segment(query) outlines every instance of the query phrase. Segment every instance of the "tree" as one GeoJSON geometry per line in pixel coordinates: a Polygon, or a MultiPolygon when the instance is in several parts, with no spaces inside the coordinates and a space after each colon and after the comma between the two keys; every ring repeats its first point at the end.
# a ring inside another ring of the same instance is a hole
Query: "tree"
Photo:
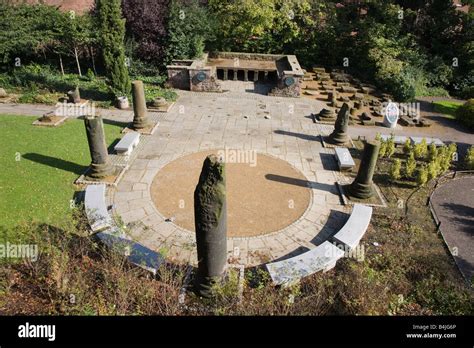
{"type": "Polygon", "coordinates": [[[167,29],[168,36],[167,40],[166,61],[168,63],[175,59],[190,59],[203,56],[205,41],[211,37],[213,23],[210,19],[210,16],[206,8],[202,6],[195,0],[186,2],[181,0],[172,0],[170,5],[167,29]]]}
{"type": "Polygon", "coordinates": [[[399,159],[395,159],[392,164],[390,168],[389,174],[392,181],[398,180],[401,176],[400,172],[401,170],[401,162],[399,159]]]}
{"type": "Polygon", "coordinates": [[[274,0],[260,0],[256,1],[238,0],[209,0],[208,5],[214,16],[218,21],[219,30],[216,34],[216,39],[212,46],[212,49],[228,51],[234,50],[239,51],[261,52],[259,40],[266,31],[271,31],[274,19],[277,14],[274,0]]]}
{"type": "Polygon", "coordinates": [[[462,105],[456,110],[456,119],[462,124],[468,128],[474,130],[474,98],[472,98],[462,105]]]}
{"type": "Polygon", "coordinates": [[[125,62],[124,38],[125,32],[125,22],[121,15],[120,0],[97,0],[96,4],[99,22],[100,38],[106,72],[113,91],[116,96],[127,95],[130,91],[130,81],[128,71],[125,62]]]}
{"type": "Polygon", "coordinates": [[[169,0],[123,0],[122,5],[123,15],[126,20],[126,29],[128,39],[134,43],[134,58],[162,67],[166,54],[166,50],[168,37],[166,24],[168,19],[169,9],[169,0]]]}

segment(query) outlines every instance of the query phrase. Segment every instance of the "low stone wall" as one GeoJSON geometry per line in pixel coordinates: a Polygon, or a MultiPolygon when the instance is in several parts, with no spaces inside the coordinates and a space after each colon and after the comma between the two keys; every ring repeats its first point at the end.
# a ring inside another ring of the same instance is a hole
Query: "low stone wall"
{"type": "Polygon", "coordinates": [[[274,61],[285,57],[285,55],[267,54],[252,53],[236,52],[210,52],[208,56],[210,58],[215,58],[232,59],[237,58],[245,60],[268,61],[274,61]]]}
{"type": "Polygon", "coordinates": [[[216,67],[204,67],[200,68],[189,69],[189,79],[190,85],[189,89],[192,91],[203,92],[221,92],[221,86],[217,80],[216,71],[216,67]]]}
{"type": "Polygon", "coordinates": [[[187,66],[171,65],[167,66],[168,78],[168,84],[173,88],[188,90],[190,89],[189,80],[189,71],[187,66]]]}

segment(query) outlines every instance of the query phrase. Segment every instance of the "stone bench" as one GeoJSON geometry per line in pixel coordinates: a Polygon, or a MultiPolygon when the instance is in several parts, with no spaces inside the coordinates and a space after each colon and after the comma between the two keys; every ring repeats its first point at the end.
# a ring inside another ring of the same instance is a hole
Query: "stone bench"
{"type": "Polygon", "coordinates": [[[129,132],[115,145],[114,150],[115,150],[117,154],[125,155],[126,156],[130,155],[134,148],[138,145],[140,138],[140,134],[137,132],[129,132]]]}
{"type": "MultiPolygon", "coordinates": [[[[405,136],[393,136],[393,138],[395,145],[404,145],[409,138],[405,136]]],[[[381,137],[382,140],[385,141],[389,140],[392,136],[390,135],[386,135],[382,134],[381,137]]]]}
{"type": "Polygon", "coordinates": [[[365,233],[369,225],[371,219],[372,211],[372,207],[360,204],[355,204],[351,214],[349,218],[343,227],[335,234],[333,238],[336,243],[339,243],[350,250],[354,249],[359,243],[359,242],[365,233]]]}
{"type": "Polygon", "coordinates": [[[165,258],[159,253],[131,240],[117,227],[112,227],[108,229],[95,234],[95,238],[106,246],[111,250],[118,253],[123,256],[125,256],[130,263],[151,272],[156,275],[161,265],[165,262],[165,258]]]}
{"type": "Polygon", "coordinates": [[[107,208],[105,200],[106,184],[100,184],[98,185],[87,185],[85,192],[84,205],[87,218],[90,226],[93,233],[96,233],[100,231],[112,227],[112,219],[109,214],[107,208]]]}
{"type": "Polygon", "coordinates": [[[355,165],[355,163],[348,149],[343,147],[336,147],[335,150],[335,154],[338,164],[340,170],[352,170],[352,169],[355,165]]]}
{"type": "Polygon", "coordinates": [[[423,138],[424,140],[425,138],[427,145],[429,145],[434,142],[435,146],[442,146],[445,144],[438,138],[420,137],[410,137],[410,139],[413,145],[416,145],[421,143],[423,138]]]}
{"type": "Polygon", "coordinates": [[[327,241],[324,242],[324,243],[311,250],[304,253],[288,259],[267,264],[266,267],[272,279],[273,283],[277,285],[294,283],[305,277],[320,271],[327,271],[333,268],[339,259],[344,256],[344,251],[327,241]]]}

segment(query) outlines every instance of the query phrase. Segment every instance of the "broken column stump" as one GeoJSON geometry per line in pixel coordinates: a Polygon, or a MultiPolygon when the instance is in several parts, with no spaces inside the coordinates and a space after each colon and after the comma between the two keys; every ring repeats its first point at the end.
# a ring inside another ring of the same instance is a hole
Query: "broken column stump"
{"type": "Polygon", "coordinates": [[[337,145],[341,145],[345,144],[349,141],[349,137],[347,133],[349,121],[349,107],[347,103],[344,103],[341,108],[337,116],[335,123],[335,128],[333,132],[329,135],[328,139],[330,143],[337,145]]]}
{"type": "Polygon", "coordinates": [[[99,116],[85,116],[84,120],[91,158],[90,170],[86,176],[96,179],[104,178],[113,174],[113,167],[109,161],[107,148],[102,118],[99,116]]]}
{"type": "Polygon", "coordinates": [[[380,141],[369,141],[365,143],[363,154],[357,175],[354,181],[348,188],[349,193],[353,196],[360,199],[368,199],[374,195],[373,176],[375,169],[378,157],[380,146],[380,141]]]}
{"type": "Polygon", "coordinates": [[[150,124],[148,118],[146,102],[145,93],[144,89],[143,82],[138,80],[132,82],[132,87],[133,107],[134,111],[133,128],[137,130],[138,129],[142,129],[147,128],[150,124]]]}
{"type": "Polygon", "coordinates": [[[78,87],[76,87],[75,90],[67,92],[68,100],[69,103],[79,104],[81,101],[80,92],[78,87]]]}
{"type": "Polygon", "coordinates": [[[210,155],[205,158],[198,184],[194,192],[194,207],[196,238],[197,245],[198,269],[195,285],[198,294],[207,298],[211,296],[211,286],[222,277],[224,273],[227,260],[227,211],[226,198],[225,165],[214,155],[210,155]]]}

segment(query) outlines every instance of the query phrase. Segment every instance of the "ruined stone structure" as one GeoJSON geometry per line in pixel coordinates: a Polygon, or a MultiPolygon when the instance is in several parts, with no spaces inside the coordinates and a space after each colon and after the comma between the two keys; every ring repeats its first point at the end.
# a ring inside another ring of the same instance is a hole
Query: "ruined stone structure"
{"type": "Polygon", "coordinates": [[[283,55],[261,54],[229,52],[213,52],[215,53],[205,54],[202,59],[194,60],[174,60],[171,65],[167,66],[168,74],[168,82],[172,87],[194,91],[220,92],[221,88],[218,79],[225,80],[261,81],[275,84],[275,87],[270,91],[269,95],[292,97],[298,97],[301,92],[300,84],[303,78],[304,74],[295,55],[283,55]]]}
{"type": "Polygon", "coordinates": [[[349,193],[353,196],[357,198],[364,199],[368,199],[374,195],[373,181],[372,180],[375,169],[379,151],[380,147],[380,141],[372,141],[370,142],[366,142],[365,146],[358,172],[357,177],[349,187],[349,193]]]}
{"type": "Polygon", "coordinates": [[[223,276],[227,260],[227,212],[226,195],[225,164],[214,155],[209,155],[205,159],[198,183],[194,193],[194,209],[198,264],[198,271],[195,284],[197,292],[202,296],[209,297],[212,284],[223,276]]]}
{"type": "Polygon", "coordinates": [[[349,141],[349,137],[347,131],[348,130],[349,118],[350,109],[348,104],[344,103],[341,108],[339,112],[335,123],[335,127],[334,131],[330,134],[328,138],[329,142],[337,145],[341,145],[345,144],[349,141]]]}
{"type": "Polygon", "coordinates": [[[113,168],[109,161],[108,153],[103,125],[103,119],[99,116],[85,116],[84,118],[85,126],[89,147],[91,158],[90,170],[86,176],[96,179],[100,179],[113,174],[113,168]]]}
{"type": "Polygon", "coordinates": [[[132,87],[133,107],[134,111],[133,128],[136,129],[142,129],[147,127],[150,125],[147,114],[147,109],[144,88],[142,81],[132,81],[132,87]]]}

